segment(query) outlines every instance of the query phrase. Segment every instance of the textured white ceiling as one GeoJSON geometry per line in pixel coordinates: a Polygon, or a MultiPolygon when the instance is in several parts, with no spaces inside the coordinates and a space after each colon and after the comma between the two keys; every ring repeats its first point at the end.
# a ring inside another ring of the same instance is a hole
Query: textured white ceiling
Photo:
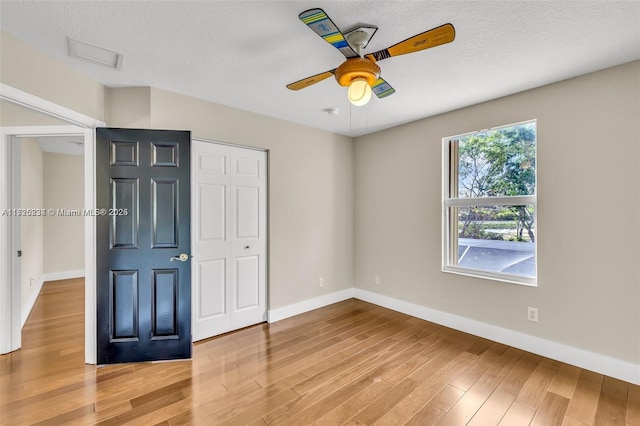
{"type": "Polygon", "coordinates": [[[151,86],[274,117],[346,135],[357,136],[634,60],[640,59],[640,1],[252,1],[46,1],[2,1],[0,7],[2,29],[110,87],[151,86]],[[337,67],[345,58],[297,19],[298,13],[313,7],[322,7],[340,29],[346,30],[361,22],[380,27],[364,53],[382,49],[416,34],[449,22],[457,28],[455,42],[424,51],[379,61],[383,76],[396,90],[396,94],[381,100],[374,97],[365,107],[351,107],[346,98],[346,90],[331,78],[297,92],[286,89],[285,84],[337,67]],[[112,70],[67,56],[67,36],[124,53],[122,70],[112,70]],[[340,108],[339,115],[330,115],[322,111],[330,107],[340,108]]]}

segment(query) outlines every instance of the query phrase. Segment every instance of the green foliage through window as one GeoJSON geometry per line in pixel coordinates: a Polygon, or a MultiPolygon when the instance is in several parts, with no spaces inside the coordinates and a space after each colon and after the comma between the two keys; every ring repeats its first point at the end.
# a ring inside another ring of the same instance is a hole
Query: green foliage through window
{"type": "MultiPolygon", "coordinates": [[[[517,126],[477,133],[460,138],[459,143],[458,197],[502,197],[528,195],[535,195],[535,184],[536,132],[535,123],[526,123],[517,126]]],[[[462,223],[459,234],[460,238],[502,239],[535,242],[533,206],[522,206],[498,206],[491,208],[470,207],[462,210],[460,216],[462,223]],[[508,218],[516,223],[516,234],[486,232],[485,229],[492,228],[491,222],[503,221],[508,218]]]]}
{"type": "Polygon", "coordinates": [[[518,126],[489,131],[471,135],[459,139],[459,197],[472,197],[532,195],[535,193],[535,143],[536,139],[535,128],[535,123],[527,123],[518,126]]]}
{"type": "Polygon", "coordinates": [[[494,279],[504,280],[531,285],[536,283],[536,197],[536,125],[536,120],[444,139],[445,146],[448,151],[444,187],[444,253],[443,270],[494,279]]]}

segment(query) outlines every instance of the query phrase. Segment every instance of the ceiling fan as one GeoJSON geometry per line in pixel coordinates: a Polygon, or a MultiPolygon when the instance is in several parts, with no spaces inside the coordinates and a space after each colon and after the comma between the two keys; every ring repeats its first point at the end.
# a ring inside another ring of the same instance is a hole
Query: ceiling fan
{"type": "Polygon", "coordinates": [[[379,51],[362,55],[361,51],[366,45],[377,28],[372,26],[360,27],[350,31],[345,36],[323,10],[319,8],[313,8],[300,13],[299,19],[326,41],[342,52],[347,59],[337,68],[288,84],[286,87],[292,90],[299,90],[323,80],[333,75],[341,86],[348,86],[348,99],[353,105],[360,106],[365,105],[370,100],[372,92],[379,98],[383,98],[395,93],[393,87],[380,77],[380,67],[375,62],[391,57],[419,51],[451,42],[455,37],[455,30],[452,24],[448,23],[416,35],[392,46],[379,51]]]}

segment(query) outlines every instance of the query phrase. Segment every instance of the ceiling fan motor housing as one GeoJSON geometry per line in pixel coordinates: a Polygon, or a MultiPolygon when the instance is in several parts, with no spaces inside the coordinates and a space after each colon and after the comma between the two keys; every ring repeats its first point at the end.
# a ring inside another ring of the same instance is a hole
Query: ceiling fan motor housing
{"type": "Polygon", "coordinates": [[[349,58],[336,69],[335,74],[336,79],[341,86],[349,86],[354,78],[365,78],[371,87],[379,77],[380,73],[380,69],[378,65],[370,59],[364,58],[349,58]]]}

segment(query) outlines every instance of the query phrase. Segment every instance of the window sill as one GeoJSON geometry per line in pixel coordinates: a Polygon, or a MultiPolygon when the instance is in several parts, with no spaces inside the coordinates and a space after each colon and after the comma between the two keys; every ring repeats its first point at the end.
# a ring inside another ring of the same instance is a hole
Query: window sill
{"type": "Polygon", "coordinates": [[[443,266],[442,271],[448,273],[496,281],[527,286],[530,287],[537,287],[537,277],[531,277],[486,271],[460,267],[450,266],[443,266]]]}

